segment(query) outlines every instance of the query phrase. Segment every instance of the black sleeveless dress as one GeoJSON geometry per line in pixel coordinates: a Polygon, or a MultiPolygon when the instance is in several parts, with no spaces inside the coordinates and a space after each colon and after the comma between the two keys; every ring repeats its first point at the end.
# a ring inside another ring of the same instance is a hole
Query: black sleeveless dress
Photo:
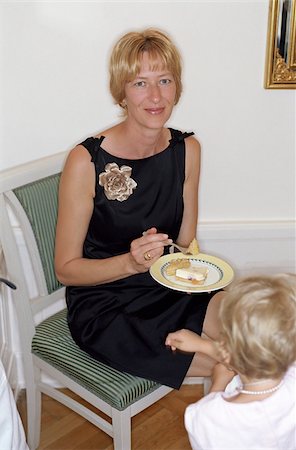
{"type": "MultiPolygon", "coordinates": [[[[69,286],[66,290],[69,328],[74,339],[81,348],[98,360],[120,370],[176,388],[180,387],[194,355],[178,352],[174,353],[163,344],[168,333],[184,327],[201,334],[205,314],[211,295],[206,293],[190,295],[163,287],[153,280],[150,274],[146,272],[108,283],[95,286],[69,286]]],[[[182,133],[176,130],[170,129],[172,137],[168,147],[160,153],[143,159],[133,160],[119,158],[111,155],[100,146],[104,138],[87,138],[82,144],[90,152],[96,171],[96,191],[93,213],[83,248],[84,258],[106,258],[128,252],[132,240],[141,236],[144,231],[154,226],[158,231],[167,233],[173,240],[177,239],[182,220],[183,208],[183,188],[185,173],[185,138],[194,133],[182,133]],[[127,181],[127,190],[122,192],[122,178],[127,181]]]]}

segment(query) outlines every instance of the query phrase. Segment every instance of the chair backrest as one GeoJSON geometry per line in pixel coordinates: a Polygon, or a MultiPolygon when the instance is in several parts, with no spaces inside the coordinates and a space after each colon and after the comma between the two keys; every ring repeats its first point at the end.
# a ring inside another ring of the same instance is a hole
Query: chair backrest
{"type": "Polygon", "coordinates": [[[49,294],[58,289],[62,286],[56,278],[54,268],[54,246],[56,222],[57,218],[58,194],[58,187],[60,174],[56,174],[33,182],[17,188],[13,190],[14,193],[24,210],[31,225],[38,249],[46,285],[49,294]]]}
{"type": "Polygon", "coordinates": [[[58,191],[59,180],[66,152],[60,154],[0,172],[0,241],[6,267],[1,268],[2,275],[9,279],[16,284],[17,288],[12,294],[14,299],[14,306],[22,339],[20,343],[23,360],[30,359],[32,338],[35,332],[36,324],[63,306],[58,306],[48,310],[51,305],[56,305],[59,300],[64,306],[64,289],[55,277],[53,261],[55,232],[57,213],[58,191]]]}

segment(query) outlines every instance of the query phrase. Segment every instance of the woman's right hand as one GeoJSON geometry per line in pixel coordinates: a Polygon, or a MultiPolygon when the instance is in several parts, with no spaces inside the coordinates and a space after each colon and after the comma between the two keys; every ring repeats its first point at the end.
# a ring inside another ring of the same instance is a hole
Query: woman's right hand
{"type": "Polygon", "coordinates": [[[146,231],[144,231],[142,236],[132,241],[130,247],[130,253],[131,263],[136,269],[140,273],[146,272],[157,259],[163,255],[164,251],[164,247],[172,244],[172,239],[169,239],[168,235],[164,233],[158,233],[156,228],[152,227],[146,231]]]}

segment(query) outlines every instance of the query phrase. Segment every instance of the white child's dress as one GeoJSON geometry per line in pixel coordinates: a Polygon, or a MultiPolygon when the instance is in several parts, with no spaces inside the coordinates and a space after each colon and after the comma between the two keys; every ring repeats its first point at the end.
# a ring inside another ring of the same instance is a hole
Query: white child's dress
{"type": "Polygon", "coordinates": [[[185,424],[193,450],[279,450],[296,450],[296,365],[294,365],[286,372],[283,385],[269,397],[263,400],[246,403],[231,403],[224,399],[235,394],[234,387],[237,380],[230,384],[226,392],[215,392],[211,393],[194,404],[188,406],[185,413],[185,424]]]}

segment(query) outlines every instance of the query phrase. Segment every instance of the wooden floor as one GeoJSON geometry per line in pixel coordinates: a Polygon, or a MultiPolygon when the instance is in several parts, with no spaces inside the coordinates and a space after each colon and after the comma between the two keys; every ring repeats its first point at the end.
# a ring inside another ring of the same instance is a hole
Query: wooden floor
{"type": "MultiPolygon", "coordinates": [[[[196,401],[203,395],[203,385],[183,385],[179,391],[173,391],[165,397],[132,419],[132,450],[191,450],[183,422],[184,412],[187,405],[196,401]]],[[[81,417],[56,401],[43,394],[42,409],[41,439],[38,450],[113,450],[112,438],[81,417]]],[[[25,422],[25,397],[22,393],[17,403],[21,417],[25,422]]]]}

